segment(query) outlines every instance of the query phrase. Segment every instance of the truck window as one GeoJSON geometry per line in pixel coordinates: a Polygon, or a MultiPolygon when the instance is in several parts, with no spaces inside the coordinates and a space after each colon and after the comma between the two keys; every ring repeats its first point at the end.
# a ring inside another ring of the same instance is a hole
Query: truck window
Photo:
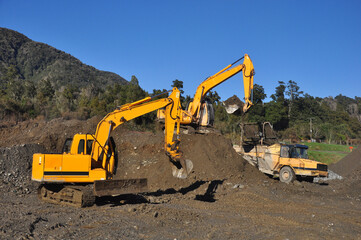
{"type": "Polygon", "coordinates": [[[293,158],[299,158],[308,159],[307,149],[305,148],[294,147],[293,149],[292,147],[291,156],[293,158]]]}
{"type": "Polygon", "coordinates": [[[308,159],[308,154],[307,149],[301,148],[300,149],[300,157],[304,159],[308,159]]]}
{"type": "Polygon", "coordinates": [[[84,154],[84,147],[85,143],[84,139],[82,139],[79,141],[78,150],[78,154],[84,154]]]}
{"type": "Polygon", "coordinates": [[[287,146],[281,146],[281,150],[280,157],[289,158],[289,147],[287,146]]]}
{"type": "Polygon", "coordinates": [[[291,150],[291,158],[299,158],[300,156],[300,149],[298,148],[292,147],[291,150]]]}

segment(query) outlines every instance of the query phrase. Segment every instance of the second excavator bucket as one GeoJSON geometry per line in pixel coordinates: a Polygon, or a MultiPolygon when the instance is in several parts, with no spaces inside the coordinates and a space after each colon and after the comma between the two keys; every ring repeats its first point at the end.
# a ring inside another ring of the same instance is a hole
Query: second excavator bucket
{"type": "Polygon", "coordinates": [[[227,113],[230,114],[236,114],[240,112],[244,109],[244,105],[246,105],[235,95],[233,95],[233,96],[229,98],[225,101],[223,102],[223,106],[224,106],[227,113]]]}
{"type": "Polygon", "coordinates": [[[179,169],[176,165],[172,165],[172,171],[173,177],[174,177],[178,178],[183,179],[187,178],[191,171],[192,171],[193,167],[193,162],[191,160],[185,159],[187,160],[183,160],[180,168],[179,169]]]}

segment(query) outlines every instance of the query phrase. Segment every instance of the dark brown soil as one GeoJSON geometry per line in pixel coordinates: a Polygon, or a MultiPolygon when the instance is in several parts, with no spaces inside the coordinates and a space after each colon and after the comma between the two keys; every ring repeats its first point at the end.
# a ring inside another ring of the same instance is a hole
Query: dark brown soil
{"type": "Polygon", "coordinates": [[[350,171],[352,177],[320,184],[304,182],[297,182],[287,185],[268,177],[249,165],[234,151],[229,140],[220,135],[213,134],[203,135],[181,135],[181,148],[186,158],[194,162],[194,170],[188,179],[182,180],[171,177],[171,167],[163,149],[163,133],[129,131],[122,126],[112,133],[119,152],[119,163],[116,178],[146,177],[149,181],[149,192],[143,194],[97,198],[95,206],[83,209],[54,205],[41,202],[36,197],[36,184],[31,181],[31,157],[33,153],[41,151],[56,152],[60,150],[65,139],[78,132],[93,132],[99,119],[95,118],[87,121],[66,120],[58,119],[48,122],[37,120],[10,125],[3,124],[0,130],[0,195],[0,239],[188,239],[361,239],[361,208],[360,199],[361,187],[360,170],[350,171]]]}
{"type": "MultiPolygon", "coordinates": [[[[358,171],[359,173],[361,170],[361,148],[359,145],[356,149],[355,147],[352,152],[342,159],[336,163],[331,165],[330,164],[330,169],[336,173],[342,176],[342,177],[349,178],[355,175],[354,173],[358,171]]],[[[358,175],[359,177],[359,174],[355,174],[358,175]]]]}
{"type": "Polygon", "coordinates": [[[225,101],[223,102],[226,106],[231,105],[237,105],[242,107],[244,103],[235,95],[233,95],[233,96],[229,98],[225,101]]]}

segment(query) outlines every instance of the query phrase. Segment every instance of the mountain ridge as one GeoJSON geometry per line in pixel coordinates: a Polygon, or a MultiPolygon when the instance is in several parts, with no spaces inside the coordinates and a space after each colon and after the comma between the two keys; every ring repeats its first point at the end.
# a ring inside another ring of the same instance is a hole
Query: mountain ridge
{"type": "Polygon", "coordinates": [[[36,83],[44,79],[49,80],[55,89],[57,89],[68,84],[72,84],[78,87],[83,87],[89,84],[93,84],[101,88],[113,83],[128,84],[129,82],[122,77],[112,72],[102,71],[83,63],[78,59],[69,54],[44,43],[34,41],[19,32],[5,28],[0,28],[0,79],[4,78],[10,66],[14,66],[17,71],[18,78],[31,81],[36,83]]]}

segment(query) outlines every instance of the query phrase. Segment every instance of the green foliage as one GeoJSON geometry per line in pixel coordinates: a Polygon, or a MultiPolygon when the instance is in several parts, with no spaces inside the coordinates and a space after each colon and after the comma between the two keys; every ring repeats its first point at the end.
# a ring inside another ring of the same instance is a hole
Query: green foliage
{"type": "Polygon", "coordinates": [[[256,99],[254,105],[247,114],[247,118],[249,122],[260,122],[267,121],[271,122],[276,130],[283,139],[302,140],[307,140],[311,138],[321,140],[330,143],[348,143],[349,140],[355,138],[361,138],[361,123],[355,118],[361,114],[359,110],[361,103],[361,98],[357,98],[353,99],[340,95],[333,99],[326,101],[322,99],[313,97],[308,94],[304,94],[300,89],[296,82],[290,80],[287,85],[283,82],[279,81],[279,86],[276,86],[275,93],[271,95],[271,101],[262,105],[258,104],[256,99]],[[337,105],[336,110],[332,110],[332,103],[337,105]]]}
{"type": "Polygon", "coordinates": [[[170,86],[173,87],[177,87],[182,95],[183,93],[184,95],[183,86],[183,81],[181,81],[177,79],[175,80],[174,80],[172,85],[170,86]]]}
{"type": "Polygon", "coordinates": [[[130,83],[134,85],[139,86],[139,82],[137,78],[135,77],[137,76],[132,75],[130,83]]]}
{"type": "MultiPolygon", "coordinates": [[[[0,120],[9,118],[19,120],[36,117],[40,115],[48,118],[61,117],[86,119],[96,115],[104,115],[121,105],[139,100],[150,95],[139,87],[139,81],[136,76],[132,76],[130,82],[113,73],[101,71],[86,65],[70,55],[44,44],[35,42],[21,34],[4,28],[0,28],[0,41],[2,45],[0,51],[0,120]]],[[[266,95],[262,85],[254,84],[253,105],[248,113],[238,116],[227,114],[220,100],[220,96],[215,92],[210,91],[206,97],[214,105],[215,115],[215,126],[235,140],[239,131],[239,123],[244,122],[261,122],[268,121],[272,123],[275,129],[283,139],[307,140],[311,138],[330,143],[348,143],[350,139],[361,138],[361,125],[359,121],[361,114],[361,97],[350,98],[340,94],[334,98],[320,99],[303,93],[295,81],[290,80],[286,83],[281,80],[271,96],[271,102],[264,102],[266,95]]],[[[134,126],[143,127],[152,123],[155,117],[155,112],[139,118],[133,122],[134,126]]],[[[191,100],[191,96],[181,96],[181,103],[184,110],[191,100]]],[[[172,87],[177,87],[183,95],[183,82],[177,79],[173,81],[172,87]]],[[[166,90],[153,90],[152,97],[166,90]]],[[[155,97],[154,99],[166,97],[166,94],[155,97]]]]}
{"type": "Polygon", "coordinates": [[[180,99],[180,100],[182,108],[185,109],[187,104],[188,104],[185,100],[184,96],[182,95],[184,94],[183,87],[183,81],[181,81],[177,79],[175,80],[174,80],[172,85],[171,86],[172,88],[177,87],[181,94],[180,99]]]}

